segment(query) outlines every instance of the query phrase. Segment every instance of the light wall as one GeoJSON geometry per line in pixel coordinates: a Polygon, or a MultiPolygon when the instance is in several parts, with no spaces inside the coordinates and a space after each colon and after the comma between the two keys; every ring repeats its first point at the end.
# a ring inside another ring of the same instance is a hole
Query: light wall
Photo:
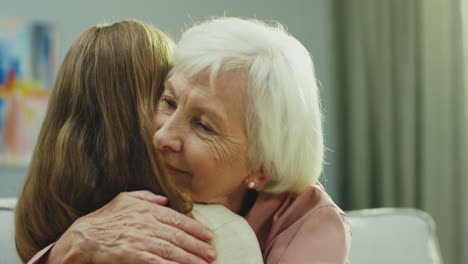
{"type": "MultiPolygon", "coordinates": [[[[278,21],[287,27],[290,33],[300,40],[312,54],[316,67],[317,75],[322,87],[323,104],[325,111],[325,125],[327,146],[332,150],[336,149],[334,128],[336,120],[334,109],[333,90],[334,82],[333,73],[332,33],[331,0],[296,0],[292,1],[276,0],[170,0],[136,0],[132,1],[116,0],[85,0],[75,1],[53,0],[16,0],[3,3],[0,10],[0,17],[7,17],[32,21],[42,21],[54,23],[60,34],[60,61],[67,49],[75,38],[84,30],[93,24],[129,18],[136,18],[148,22],[169,33],[177,40],[182,30],[194,22],[208,17],[226,15],[230,16],[253,17],[260,19],[278,21]]],[[[23,169],[0,169],[0,197],[15,196],[19,190],[27,170],[23,169]]],[[[327,163],[322,181],[330,194],[339,203],[340,197],[337,191],[339,184],[336,173],[336,154],[332,151],[327,152],[327,163]]]]}

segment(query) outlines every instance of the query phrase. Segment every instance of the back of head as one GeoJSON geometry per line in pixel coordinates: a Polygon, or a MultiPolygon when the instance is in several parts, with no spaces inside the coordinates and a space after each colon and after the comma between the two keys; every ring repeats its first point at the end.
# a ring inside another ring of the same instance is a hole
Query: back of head
{"type": "Polygon", "coordinates": [[[249,159],[254,167],[265,171],[268,178],[262,189],[270,192],[301,191],[308,186],[316,183],[321,173],[324,149],[319,91],[311,58],[308,52],[299,41],[287,33],[281,25],[269,25],[257,20],[251,20],[236,18],[217,18],[198,24],[184,32],[175,52],[175,71],[182,71],[190,77],[207,70],[210,74],[212,82],[224,72],[234,70],[240,73],[249,96],[249,109],[246,109],[246,114],[249,142],[249,159]]]}
{"type": "Polygon", "coordinates": [[[107,203],[120,192],[146,189],[169,197],[172,207],[184,213],[190,210],[191,204],[186,196],[179,191],[158,166],[156,149],[152,146],[152,135],[155,130],[153,122],[155,106],[162,91],[162,84],[167,73],[172,66],[172,55],[173,43],[166,35],[153,27],[134,20],[129,20],[107,25],[94,26],[86,31],[73,43],[62,64],[53,88],[47,112],[37,143],[28,175],[18,202],[16,213],[16,241],[18,252],[25,262],[40,249],[57,240],[64,231],[79,217],[95,210],[107,203]]]}

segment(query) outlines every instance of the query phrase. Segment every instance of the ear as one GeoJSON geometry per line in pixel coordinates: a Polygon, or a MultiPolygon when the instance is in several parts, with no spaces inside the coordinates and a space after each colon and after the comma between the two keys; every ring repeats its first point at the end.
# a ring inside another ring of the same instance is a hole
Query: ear
{"type": "Polygon", "coordinates": [[[244,180],[244,182],[245,186],[249,189],[255,189],[259,188],[262,184],[266,182],[267,178],[262,167],[257,171],[251,172],[244,180]]]}

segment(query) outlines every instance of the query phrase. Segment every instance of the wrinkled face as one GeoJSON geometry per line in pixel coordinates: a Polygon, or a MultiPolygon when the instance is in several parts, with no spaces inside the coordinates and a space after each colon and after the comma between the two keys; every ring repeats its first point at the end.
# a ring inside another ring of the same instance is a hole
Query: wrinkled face
{"type": "Polygon", "coordinates": [[[185,78],[181,73],[174,72],[165,84],[165,90],[159,103],[156,119],[157,131],[154,137],[154,143],[161,153],[165,162],[167,171],[173,176],[178,184],[191,192],[194,202],[222,204],[234,211],[239,210],[246,188],[246,180],[253,175],[247,158],[248,142],[245,124],[245,115],[247,103],[247,94],[236,72],[227,73],[216,80],[215,87],[210,87],[208,75],[203,73],[190,79],[185,78]]]}

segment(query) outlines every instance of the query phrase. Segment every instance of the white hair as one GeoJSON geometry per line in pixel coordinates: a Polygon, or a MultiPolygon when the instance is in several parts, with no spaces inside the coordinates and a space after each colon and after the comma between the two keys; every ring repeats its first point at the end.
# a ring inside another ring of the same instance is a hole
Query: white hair
{"type": "Polygon", "coordinates": [[[322,170],[324,151],[321,108],[317,83],[311,58],[304,46],[296,39],[287,33],[280,24],[271,26],[257,20],[234,18],[215,18],[196,25],[184,32],[176,48],[174,71],[180,71],[192,77],[202,72],[208,71],[210,75],[211,85],[222,72],[239,69],[242,73],[249,98],[249,104],[246,114],[247,130],[249,141],[249,149],[248,158],[255,170],[262,169],[268,179],[259,189],[270,192],[300,191],[317,182],[322,170]]]}

